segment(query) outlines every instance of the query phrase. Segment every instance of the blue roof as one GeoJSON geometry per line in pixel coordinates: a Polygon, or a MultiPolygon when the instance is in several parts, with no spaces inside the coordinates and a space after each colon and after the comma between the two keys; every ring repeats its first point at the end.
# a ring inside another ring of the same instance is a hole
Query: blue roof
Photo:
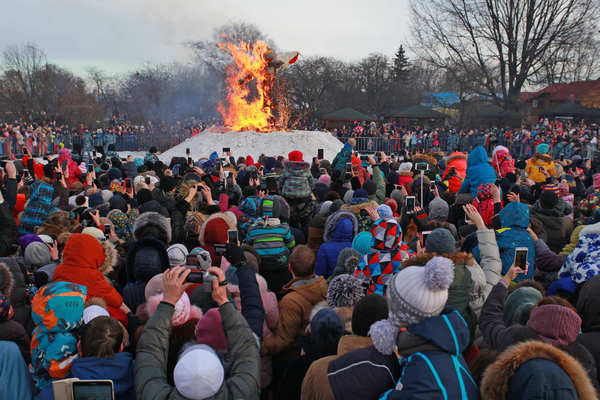
{"type": "Polygon", "coordinates": [[[425,94],[422,98],[421,105],[432,108],[441,107],[448,107],[460,102],[458,95],[454,92],[438,92],[436,93],[429,93],[425,94]]]}

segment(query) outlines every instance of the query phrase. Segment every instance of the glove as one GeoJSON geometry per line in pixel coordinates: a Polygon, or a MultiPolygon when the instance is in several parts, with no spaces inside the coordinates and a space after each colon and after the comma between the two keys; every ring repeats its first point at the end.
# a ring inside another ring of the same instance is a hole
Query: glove
{"type": "Polygon", "coordinates": [[[226,247],[225,257],[234,267],[238,267],[244,265],[246,261],[245,258],[244,253],[241,247],[234,243],[228,243],[226,247]]]}

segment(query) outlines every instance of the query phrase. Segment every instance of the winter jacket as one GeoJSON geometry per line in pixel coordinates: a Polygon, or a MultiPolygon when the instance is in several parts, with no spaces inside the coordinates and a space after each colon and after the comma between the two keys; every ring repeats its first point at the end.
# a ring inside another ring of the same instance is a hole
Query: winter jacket
{"type": "Polygon", "coordinates": [[[372,341],[369,337],[365,337],[356,335],[346,335],[341,338],[338,344],[337,355],[327,356],[313,362],[308,370],[302,383],[301,400],[335,400],[328,378],[327,372],[331,361],[335,360],[341,356],[352,351],[372,346],[372,341]]]}
{"type": "Polygon", "coordinates": [[[30,301],[26,287],[27,280],[31,275],[28,276],[28,270],[22,257],[5,257],[0,259],[0,263],[4,263],[8,268],[12,277],[12,285],[10,299],[14,312],[13,320],[21,324],[25,329],[28,334],[30,334],[34,328],[31,313],[31,306],[30,301]]]}
{"type": "MultiPolygon", "coordinates": [[[[517,282],[527,279],[533,279],[535,268],[535,247],[530,235],[526,230],[529,224],[529,210],[527,206],[521,203],[515,202],[511,202],[499,213],[502,228],[496,231],[496,239],[502,262],[502,276],[506,273],[514,263],[515,251],[516,247],[527,247],[529,268],[526,274],[519,275],[515,280],[517,282]]],[[[480,251],[477,245],[473,250],[473,254],[478,261],[480,260],[480,251]]]]}
{"type": "Polygon", "coordinates": [[[496,241],[495,232],[490,229],[478,229],[476,232],[480,257],[479,264],[467,265],[474,283],[474,289],[471,295],[470,306],[474,313],[479,316],[484,303],[492,289],[502,277],[502,266],[500,253],[496,241]]]}
{"type": "Polygon", "coordinates": [[[70,155],[61,155],[58,160],[60,166],[65,159],[66,161],[69,174],[67,181],[67,187],[71,186],[74,183],[80,181],[80,176],[81,178],[82,173],[77,163],[73,161],[70,155]]]}
{"type": "Polygon", "coordinates": [[[528,341],[511,347],[500,355],[497,360],[486,369],[481,384],[481,394],[483,399],[490,400],[536,400],[540,399],[555,400],[591,400],[597,398],[596,392],[585,371],[575,359],[565,352],[553,346],[537,341],[528,341]]]}
{"type": "Polygon", "coordinates": [[[465,350],[470,340],[467,326],[458,312],[446,309],[441,315],[426,319],[420,323],[408,326],[406,330],[398,334],[396,342],[399,359],[394,355],[385,355],[379,352],[376,345],[350,352],[330,362],[328,370],[328,379],[336,399],[356,398],[367,399],[387,398],[392,399],[399,398],[416,399],[420,398],[479,399],[478,389],[471,377],[461,353],[465,350]],[[401,384],[402,391],[393,390],[401,384]]]}
{"type": "Polygon", "coordinates": [[[17,236],[17,228],[15,223],[15,219],[11,216],[11,210],[8,203],[5,200],[0,206],[0,257],[5,257],[13,253],[13,246],[16,242],[17,236]]]}
{"type": "Polygon", "coordinates": [[[149,152],[145,154],[144,159],[144,163],[155,163],[160,161],[156,155],[152,153],[149,152]]]}
{"type": "Polygon", "coordinates": [[[400,171],[396,174],[398,174],[397,184],[402,186],[406,186],[410,184],[412,182],[413,178],[413,173],[410,171],[400,171]]]}
{"type": "Polygon", "coordinates": [[[499,177],[505,177],[509,173],[515,173],[515,169],[514,160],[509,153],[508,149],[502,146],[498,146],[494,151],[492,155],[492,159],[491,163],[499,177]]]}
{"type": "MultiPolygon", "coordinates": [[[[166,303],[160,303],[156,311],[146,325],[137,345],[134,371],[135,375],[135,388],[138,399],[172,400],[185,398],[179,394],[175,388],[168,384],[166,368],[170,335],[172,328],[172,318],[174,307],[166,303]]],[[[260,395],[260,360],[256,340],[250,328],[240,313],[235,310],[233,304],[227,303],[219,307],[224,331],[227,339],[230,362],[229,374],[225,379],[219,391],[209,399],[215,400],[240,399],[258,399],[260,395]]]]}
{"type": "Polygon", "coordinates": [[[531,208],[531,216],[536,218],[542,223],[545,235],[545,241],[550,249],[557,253],[569,242],[570,236],[573,229],[573,223],[571,219],[565,216],[562,216],[560,211],[553,209],[544,209],[536,205],[531,208]]]}
{"type": "Polygon", "coordinates": [[[496,175],[493,167],[489,164],[487,154],[484,148],[478,145],[469,155],[467,161],[467,169],[465,178],[459,190],[459,193],[471,193],[473,198],[477,197],[478,188],[481,184],[488,183],[494,183],[496,179],[496,175]]]}
{"type": "Polygon", "coordinates": [[[540,171],[540,168],[545,168],[547,173],[552,177],[556,177],[555,166],[551,156],[545,154],[541,154],[535,153],[527,162],[525,170],[527,174],[529,179],[533,180],[536,183],[541,183],[546,182],[547,178],[545,174],[540,171]]]}
{"type": "Polygon", "coordinates": [[[0,398],[4,399],[25,400],[31,400],[34,392],[34,386],[27,366],[22,357],[17,344],[7,341],[0,341],[0,371],[3,371],[0,375],[0,398]]]}
{"type": "Polygon", "coordinates": [[[369,201],[375,201],[379,204],[383,204],[385,202],[386,194],[386,185],[384,175],[382,171],[379,166],[374,166],[373,169],[372,180],[376,183],[377,189],[375,194],[369,196],[369,201]]]}
{"type": "Polygon", "coordinates": [[[467,156],[463,153],[459,152],[455,152],[450,154],[447,161],[446,165],[447,165],[441,179],[443,181],[448,181],[448,190],[453,193],[457,193],[459,191],[463,181],[466,176],[467,170],[467,156]],[[449,174],[453,166],[454,168],[454,174],[449,174]]]}
{"type": "Polygon", "coordinates": [[[21,217],[20,224],[18,229],[19,235],[22,235],[35,233],[35,228],[42,224],[47,218],[51,214],[58,209],[52,203],[54,187],[42,180],[33,183],[30,187],[30,197],[23,213],[21,217]]]}
{"type": "Polygon", "coordinates": [[[549,248],[542,239],[538,239],[535,243],[535,263],[536,267],[535,272],[534,279],[543,285],[546,290],[550,284],[556,280],[558,276],[558,272],[564,263],[566,256],[561,254],[557,254],[550,250],[549,248]]]}
{"type": "MultiPolygon", "coordinates": [[[[134,377],[134,361],[130,353],[121,352],[116,354],[111,358],[82,357],[74,360],[71,369],[72,377],[82,380],[103,380],[108,379],[113,382],[115,400],[135,400],[134,377]]],[[[53,391],[51,386],[46,386],[35,399],[38,400],[50,400],[54,399],[53,391]]]]}
{"type": "Polygon", "coordinates": [[[352,247],[352,240],[358,231],[358,222],[355,216],[351,213],[347,211],[339,211],[329,216],[326,222],[324,236],[323,238],[324,242],[320,247],[317,256],[315,274],[328,278],[333,272],[337,264],[337,259],[341,250],[348,247],[352,247]]]}
{"type": "Polygon", "coordinates": [[[282,292],[284,295],[279,304],[279,312],[280,316],[279,321],[272,337],[268,337],[263,340],[263,352],[270,355],[275,355],[283,353],[286,357],[299,356],[300,346],[296,339],[306,328],[309,322],[310,313],[314,305],[321,301],[325,300],[327,292],[327,283],[323,277],[314,276],[307,279],[297,278],[291,281],[283,287],[282,292]]]}
{"type": "Polygon", "coordinates": [[[386,220],[380,219],[374,223],[374,227],[372,231],[374,242],[370,253],[362,258],[359,265],[353,275],[363,281],[368,287],[366,294],[376,293],[384,296],[387,290],[387,285],[392,276],[399,271],[403,261],[413,257],[415,255],[401,239],[401,229],[395,219],[386,220]]]}
{"type": "Polygon", "coordinates": [[[288,161],[284,163],[284,173],[280,179],[281,195],[287,199],[309,199],[312,192],[313,182],[313,178],[310,172],[310,164],[303,162],[298,162],[288,161]]]}
{"type": "Polygon", "coordinates": [[[346,164],[351,162],[351,156],[352,158],[353,148],[349,143],[345,143],[341,151],[337,154],[333,160],[332,165],[331,164],[332,169],[336,169],[341,171],[345,171],[346,164]]]}
{"type": "MultiPolygon", "coordinates": [[[[578,313],[582,319],[582,332],[578,339],[579,343],[583,344],[590,352],[593,356],[596,362],[596,367],[600,366],[600,276],[595,276],[584,284],[579,294],[576,306],[578,313]]],[[[600,373],[598,378],[600,382],[600,373]]]]}
{"type": "MultiPolygon", "coordinates": [[[[564,337],[564,332],[560,329],[565,323],[555,323],[552,318],[564,318],[555,312],[547,313],[553,316],[542,315],[549,320],[543,322],[544,332],[536,332],[530,325],[536,314],[536,308],[534,308],[531,313],[527,326],[517,324],[506,327],[504,321],[504,305],[508,291],[501,281],[492,290],[482,310],[479,321],[479,325],[485,342],[493,349],[497,351],[503,351],[514,344],[530,340],[539,340],[547,342],[559,340],[564,343],[568,341],[568,337],[564,337]]],[[[587,372],[595,387],[598,387],[596,364],[592,355],[578,339],[563,346],[556,346],[565,351],[579,361],[587,372]]],[[[556,311],[556,307],[560,308],[562,306],[548,305],[538,307],[551,307],[556,311]]]]}

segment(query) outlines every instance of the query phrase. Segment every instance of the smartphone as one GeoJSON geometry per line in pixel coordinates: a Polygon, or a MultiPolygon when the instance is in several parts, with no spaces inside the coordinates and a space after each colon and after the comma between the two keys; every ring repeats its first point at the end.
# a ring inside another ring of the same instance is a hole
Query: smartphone
{"type": "Polygon", "coordinates": [[[56,180],[59,181],[62,179],[62,173],[60,172],[56,172],[56,180]]]}
{"type": "Polygon", "coordinates": [[[526,247],[517,247],[515,250],[515,258],[514,262],[516,266],[522,269],[524,274],[527,274],[527,268],[528,248],[526,247]]]}
{"type": "Polygon", "coordinates": [[[431,183],[430,181],[430,190],[433,191],[434,191],[436,187],[436,183],[432,181],[431,183]]]}
{"type": "Polygon", "coordinates": [[[22,173],[23,177],[29,177],[30,175],[29,169],[23,169],[22,173]]]}
{"type": "Polygon", "coordinates": [[[62,160],[62,166],[61,164],[62,171],[66,171],[67,167],[67,160],[65,159],[62,160]]]}
{"type": "Polygon", "coordinates": [[[418,162],[420,163],[416,163],[415,168],[415,170],[421,171],[425,171],[429,170],[429,166],[428,163],[422,162],[418,162]]]}
{"type": "Polygon", "coordinates": [[[219,256],[221,256],[225,254],[226,250],[226,244],[214,244],[215,254],[219,256]]]}
{"type": "Polygon", "coordinates": [[[145,184],[150,185],[151,181],[150,177],[145,177],[145,184]]]}
{"type": "Polygon", "coordinates": [[[113,382],[109,380],[81,380],[72,382],[72,390],[73,400],[86,400],[90,399],[99,400],[114,400],[114,393],[113,382]]]}
{"type": "Polygon", "coordinates": [[[564,161],[564,154],[561,154],[560,157],[560,161],[564,161]]]}
{"type": "Polygon", "coordinates": [[[238,231],[236,230],[228,230],[228,242],[231,243],[237,244],[238,242],[238,231]]]}
{"type": "Polygon", "coordinates": [[[411,212],[414,210],[415,206],[415,196],[407,196],[406,199],[406,210],[407,212],[411,212]]]}
{"type": "Polygon", "coordinates": [[[324,159],[324,149],[320,148],[322,149],[318,149],[318,153],[317,158],[320,160],[324,159]]]}
{"type": "Polygon", "coordinates": [[[126,178],[125,181],[125,188],[127,191],[130,187],[131,189],[131,178],[126,178]]]}
{"type": "Polygon", "coordinates": [[[30,172],[33,171],[34,171],[34,162],[32,158],[29,158],[27,161],[27,168],[30,172]]]}
{"type": "Polygon", "coordinates": [[[186,148],[186,155],[189,155],[190,153],[190,148],[186,148]]]}
{"type": "Polygon", "coordinates": [[[346,172],[351,172],[352,168],[352,164],[350,163],[346,163],[346,172]]]}
{"type": "Polygon", "coordinates": [[[90,164],[90,165],[87,166],[88,173],[90,173],[94,171],[94,166],[90,164]]]}
{"type": "Polygon", "coordinates": [[[324,168],[320,168],[319,171],[320,175],[325,175],[326,173],[326,169],[324,168]]]}
{"type": "Polygon", "coordinates": [[[426,242],[426,240],[428,236],[431,232],[432,231],[424,231],[421,233],[422,239],[422,243],[423,247],[425,246],[426,242]]]}
{"type": "Polygon", "coordinates": [[[261,165],[259,169],[259,172],[262,173],[264,172],[264,166],[261,165]]]}
{"type": "Polygon", "coordinates": [[[110,236],[111,226],[110,224],[104,224],[104,235],[107,240],[110,236]]]}
{"type": "Polygon", "coordinates": [[[223,147],[222,150],[223,153],[225,154],[230,152],[232,150],[228,147],[223,147]]]}

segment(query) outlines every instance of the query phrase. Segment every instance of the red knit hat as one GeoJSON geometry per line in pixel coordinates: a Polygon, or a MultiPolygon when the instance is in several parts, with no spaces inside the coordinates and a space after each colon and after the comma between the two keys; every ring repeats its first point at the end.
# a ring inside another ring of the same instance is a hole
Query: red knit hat
{"type": "Polygon", "coordinates": [[[105,260],[106,256],[103,248],[100,242],[92,236],[85,234],[81,234],[75,233],[70,236],[65,245],[63,255],[62,264],[97,269],[101,267],[105,260]]]}
{"type": "Polygon", "coordinates": [[[302,162],[303,160],[303,156],[302,152],[298,151],[299,150],[294,150],[288,154],[288,159],[289,161],[298,162],[302,162]]]}
{"type": "Polygon", "coordinates": [[[214,218],[206,221],[206,226],[204,232],[203,242],[212,244],[219,243],[227,243],[228,239],[228,234],[229,226],[223,218],[214,218]]]}
{"type": "Polygon", "coordinates": [[[246,166],[249,166],[254,165],[254,160],[252,156],[251,155],[247,155],[246,160],[246,166]]]}

